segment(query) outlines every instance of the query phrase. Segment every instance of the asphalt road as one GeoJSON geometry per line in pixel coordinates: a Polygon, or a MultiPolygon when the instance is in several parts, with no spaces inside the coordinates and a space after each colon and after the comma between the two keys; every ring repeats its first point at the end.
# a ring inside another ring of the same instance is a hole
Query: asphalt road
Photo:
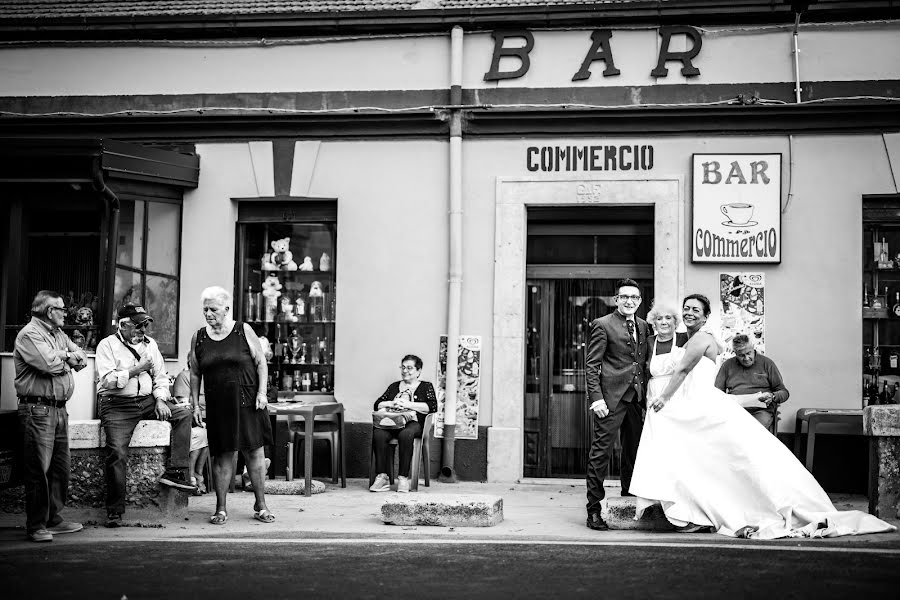
{"type": "Polygon", "coordinates": [[[78,543],[73,535],[72,542],[0,548],[0,596],[12,599],[115,599],[202,598],[255,600],[287,598],[382,598],[386,597],[447,598],[578,598],[816,598],[896,598],[900,587],[899,551],[895,549],[782,545],[772,546],[724,545],[610,544],[385,542],[369,540],[272,540],[258,539],[143,541],[78,543]]]}

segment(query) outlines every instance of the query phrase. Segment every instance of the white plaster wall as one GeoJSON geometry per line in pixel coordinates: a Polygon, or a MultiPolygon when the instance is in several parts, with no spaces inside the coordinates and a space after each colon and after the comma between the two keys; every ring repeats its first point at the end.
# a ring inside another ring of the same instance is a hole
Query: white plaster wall
{"type": "MultiPolygon", "coordinates": [[[[683,292],[701,292],[716,301],[720,271],[757,270],[766,274],[767,312],[766,320],[767,352],[778,364],[793,395],[783,409],[782,431],[793,431],[793,413],[802,406],[859,408],[861,381],[861,195],[895,192],[885,148],[880,135],[858,136],[795,136],[794,153],[794,196],[782,217],[783,260],[780,265],[695,265],[690,262],[689,242],[691,199],[690,163],[691,153],[783,153],[783,176],[782,205],[787,204],[790,156],[787,136],[676,138],[566,138],[560,139],[467,141],[464,145],[466,243],[464,261],[464,329],[491,331],[492,294],[480,287],[481,282],[493,282],[492,265],[483,257],[494,256],[494,207],[497,177],[534,177],[526,168],[527,146],[604,143],[611,144],[653,144],[656,150],[654,170],[643,174],[649,179],[679,176],[683,177],[684,223],[683,292]]],[[[487,375],[494,376],[494,357],[485,352],[482,380],[483,407],[489,406],[487,375]]],[[[597,180],[622,178],[626,174],[595,172],[597,180]]],[[[490,424],[491,417],[486,414],[480,424],[490,424]]],[[[493,344],[485,338],[487,349],[493,344]]]]}
{"type": "Polygon", "coordinates": [[[448,87],[449,35],[429,37],[415,37],[268,47],[173,48],[169,47],[49,47],[6,49],[0,50],[0,96],[85,95],[89,96],[248,92],[298,92],[316,90],[436,89],[448,87]]]}
{"type": "MultiPolygon", "coordinates": [[[[311,197],[338,198],[337,277],[337,323],[335,345],[335,396],[345,404],[349,421],[369,421],[373,402],[391,382],[399,379],[399,361],[407,352],[419,355],[425,362],[422,378],[434,382],[439,338],[446,326],[447,267],[447,147],[443,142],[417,141],[413,142],[328,142],[315,145],[315,152],[297,152],[296,160],[315,160],[313,165],[295,166],[295,173],[304,174],[300,185],[311,197]]],[[[180,352],[183,363],[193,331],[203,325],[198,299],[202,288],[211,285],[233,286],[236,207],[231,198],[260,196],[255,180],[267,173],[257,165],[267,164],[271,178],[271,161],[252,157],[247,144],[202,144],[196,148],[201,157],[201,177],[198,189],[185,197],[180,352]]]]}
{"type": "MultiPolygon", "coordinates": [[[[794,80],[792,37],[790,29],[710,28],[702,31],[703,47],[692,63],[701,71],[701,76],[688,78],[681,75],[679,62],[667,62],[668,76],[659,79],[649,76],[657,64],[660,38],[657,29],[624,30],[613,27],[610,43],[616,68],[622,72],[618,76],[603,77],[604,62],[593,62],[590,79],[575,82],[571,81],[591,46],[591,29],[576,31],[532,31],[536,43],[530,54],[531,67],[523,77],[486,83],[483,78],[490,67],[494,43],[489,31],[465,36],[464,88],[520,87],[594,87],[690,84],[790,82],[794,80]]],[[[801,76],[803,80],[834,81],[894,79],[900,77],[900,24],[883,24],[866,26],[849,25],[826,29],[805,27],[800,34],[801,76]]],[[[509,58],[501,62],[501,70],[516,70],[520,64],[519,59],[509,58]]],[[[672,37],[671,50],[684,50],[684,36],[672,37]]],[[[509,47],[522,44],[521,40],[511,39],[505,43],[509,47]]]]}
{"type": "MultiPolygon", "coordinates": [[[[233,291],[234,282],[237,205],[231,198],[259,196],[257,179],[272,178],[271,171],[257,175],[251,154],[252,143],[198,144],[195,149],[201,160],[199,184],[196,189],[185,193],[183,209],[179,323],[178,354],[179,364],[185,365],[193,332],[205,325],[201,311],[200,294],[205,287],[217,285],[233,291]]],[[[270,155],[272,143],[266,142],[270,155]]]]}
{"type": "MultiPolygon", "coordinates": [[[[265,47],[41,47],[0,49],[0,96],[133,95],[160,94],[225,93],[443,89],[449,86],[449,35],[325,42],[314,44],[265,47]],[[92,73],[102,73],[103,77],[85,77],[86,64],[92,73]]],[[[490,67],[494,42],[489,32],[464,35],[464,88],[523,87],[597,87],[690,84],[790,82],[794,80],[791,28],[704,28],[702,52],[693,60],[702,75],[688,79],[680,74],[681,63],[669,62],[669,76],[657,79],[650,76],[658,57],[660,37],[656,29],[613,29],[611,45],[619,76],[602,77],[603,62],[595,62],[589,80],[571,82],[591,45],[591,29],[568,31],[535,31],[530,70],[524,77],[487,83],[482,78],[490,67]]],[[[800,38],[802,80],[829,81],[900,79],[900,23],[870,25],[802,26],[800,38]]],[[[513,70],[519,66],[516,59],[504,59],[503,70],[513,70]]],[[[684,37],[674,37],[671,50],[683,49],[684,37]]]]}

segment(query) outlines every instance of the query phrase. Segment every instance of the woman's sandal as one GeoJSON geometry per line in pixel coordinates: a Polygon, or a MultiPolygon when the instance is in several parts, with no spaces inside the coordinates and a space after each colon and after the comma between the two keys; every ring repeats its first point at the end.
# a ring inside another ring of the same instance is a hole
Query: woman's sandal
{"type": "Polygon", "coordinates": [[[267,509],[257,510],[253,515],[253,518],[261,522],[266,523],[271,523],[275,520],[275,516],[267,509]]]}
{"type": "Polygon", "coordinates": [[[213,515],[209,518],[209,523],[217,525],[224,525],[227,521],[227,515],[224,510],[220,510],[213,515]]]}
{"type": "Polygon", "coordinates": [[[735,532],[735,537],[739,538],[750,539],[752,535],[757,532],[759,528],[755,526],[745,526],[735,532]]]}

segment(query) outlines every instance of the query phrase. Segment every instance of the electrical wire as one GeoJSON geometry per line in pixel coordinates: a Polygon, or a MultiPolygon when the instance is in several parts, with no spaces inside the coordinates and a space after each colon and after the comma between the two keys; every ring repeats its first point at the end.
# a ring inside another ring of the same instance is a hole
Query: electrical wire
{"type": "MultiPolygon", "coordinates": [[[[372,106],[325,109],[304,109],[271,107],[203,106],[165,110],[131,109],[93,113],[73,111],[36,112],[0,111],[0,117],[106,117],[129,116],[170,116],[188,114],[220,113],[310,115],[366,114],[366,113],[385,114],[424,112],[440,112],[448,109],[444,106],[422,105],[423,106],[392,108],[372,106]]],[[[577,103],[517,104],[485,104],[463,105],[454,108],[461,110],[533,110],[550,109],[573,110],[600,110],[670,108],[696,108],[747,104],[736,98],[722,101],[689,103],[646,103],[627,105],[606,105],[577,103]]],[[[900,101],[899,97],[871,96],[850,96],[807,100],[797,104],[775,99],[754,99],[749,104],[767,106],[796,106],[821,103],[866,100],[896,102],[900,101]]]]}

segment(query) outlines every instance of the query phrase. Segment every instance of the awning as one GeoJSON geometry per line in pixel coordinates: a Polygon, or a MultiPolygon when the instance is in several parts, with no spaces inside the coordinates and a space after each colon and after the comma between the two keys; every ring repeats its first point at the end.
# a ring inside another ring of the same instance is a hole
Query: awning
{"type": "Polygon", "coordinates": [[[69,139],[41,139],[29,140],[0,138],[0,182],[92,182],[97,160],[104,177],[107,181],[116,179],[149,182],[186,188],[197,188],[199,175],[199,156],[191,154],[108,139],[73,140],[69,139]]]}

